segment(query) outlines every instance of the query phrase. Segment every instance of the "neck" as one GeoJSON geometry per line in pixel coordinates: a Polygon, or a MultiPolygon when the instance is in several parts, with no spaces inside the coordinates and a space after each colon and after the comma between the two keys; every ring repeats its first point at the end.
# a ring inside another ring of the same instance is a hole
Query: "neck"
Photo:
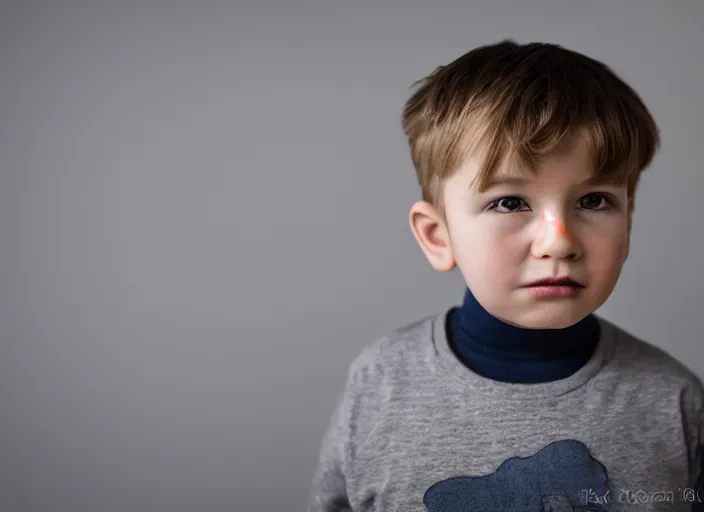
{"type": "Polygon", "coordinates": [[[494,316],[479,303],[468,288],[462,306],[452,311],[447,326],[448,340],[459,359],[471,369],[490,378],[511,382],[545,382],[569,376],[587,361],[596,347],[600,335],[598,320],[591,314],[576,324],[563,329],[530,329],[514,326],[494,316]]]}

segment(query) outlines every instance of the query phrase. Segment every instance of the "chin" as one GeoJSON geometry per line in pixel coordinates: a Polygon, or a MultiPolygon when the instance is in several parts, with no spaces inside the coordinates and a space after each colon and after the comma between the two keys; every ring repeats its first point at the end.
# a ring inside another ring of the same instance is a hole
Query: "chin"
{"type": "Polygon", "coordinates": [[[560,308],[553,307],[553,311],[535,312],[535,314],[527,315],[521,325],[526,328],[535,329],[562,329],[567,328],[577,323],[586,317],[589,313],[566,312],[560,308]]]}

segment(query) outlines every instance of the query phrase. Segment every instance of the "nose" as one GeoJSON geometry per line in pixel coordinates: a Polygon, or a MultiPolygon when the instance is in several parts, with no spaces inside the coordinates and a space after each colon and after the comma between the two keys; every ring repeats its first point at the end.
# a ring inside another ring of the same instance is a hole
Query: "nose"
{"type": "Polygon", "coordinates": [[[582,250],[578,241],[568,228],[565,221],[549,211],[545,211],[542,225],[540,231],[533,244],[531,251],[536,258],[540,258],[549,257],[561,259],[575,259],[581,256],[582,250]]]}

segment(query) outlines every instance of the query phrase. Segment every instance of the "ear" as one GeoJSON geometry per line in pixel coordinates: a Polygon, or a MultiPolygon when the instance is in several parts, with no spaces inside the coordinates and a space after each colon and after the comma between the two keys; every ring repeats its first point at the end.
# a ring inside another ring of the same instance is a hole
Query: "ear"
{"type": "Polygon", "coordinates": [[[444,218],[429,202],[419,201],[411,206],[409,218],[411,231],[430,264],[436,271],[445,272],[452,270],[456,264],[453,253],[449,232],[444,218]]]}

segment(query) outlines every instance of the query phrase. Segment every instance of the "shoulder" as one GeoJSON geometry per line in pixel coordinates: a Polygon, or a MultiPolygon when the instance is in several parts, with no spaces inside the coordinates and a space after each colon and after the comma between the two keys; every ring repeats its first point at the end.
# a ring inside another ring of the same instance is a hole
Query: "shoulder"
{"type": "Polygon", "coordinates": [[[424,356],[423,351],[432,350],[432,345],[429,341],[432,335],[433,320],[437,315],[432,315],[420,319],[392,331],[367,344],[350,363],[348,368],[346,385],[343,396],[350,426],[350,435],[360,443],[367,438],[378,423],[380,416],[389,402],[398,400],[397,392],[416,380],[415,376],[422,372],[428,358],[424,356]]]}
{"type": "Polygon", "coordinates": [[[645,385],[659,387],[677,391],[683,401],[688,403],[694,410],[702,410],[704,406],[704,386],[700,377],[689,367],[662,347],[638,337],[618,325],[599,317],[602,326],[612,332],[614,341],[611,363],[622,373],[631,375],[645,385]]]}
{"type": "Polygon", "coordinates": [[[349,366],[349,378],[360,385],[373,384],[377,385],[382,381],[391,378],[400,373],[406,373],[414,367],[420,368],[432,355],[434,348],[432,337],[433,321],[438,318],[437,314],[425,316],[406,325],[399,327],[367,344],[352,361],[349,366]]]}

